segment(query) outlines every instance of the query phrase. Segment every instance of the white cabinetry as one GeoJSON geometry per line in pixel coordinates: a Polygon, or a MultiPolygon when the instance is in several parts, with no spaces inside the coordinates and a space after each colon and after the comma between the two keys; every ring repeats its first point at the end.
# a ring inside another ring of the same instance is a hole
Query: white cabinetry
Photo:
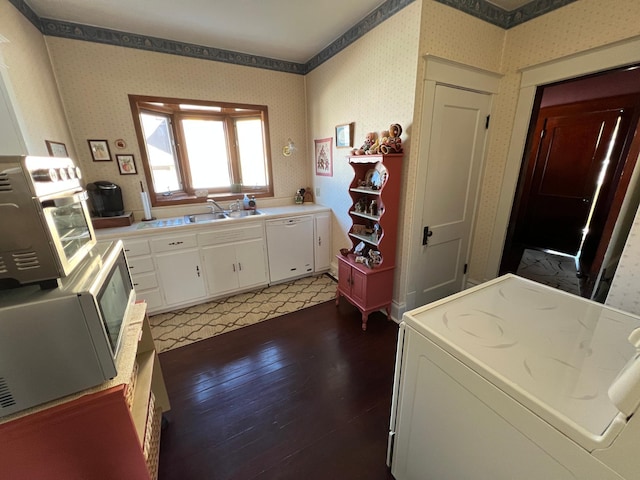
{"type": "Polygon", "coordinates": [[[128,239],[124,241],[124,246],[136,294],[137,300],[144,300],[147,304],[148,311],[152,312],[162,307],[163,301],[153,260],[148,239],[128,239]]]}
{"type": "Polygon", "coordinates": [[[261,223],[246,227],[226,228],[198,234],[198,242],[201,247],[201,255],[206,277],[208,292],[210,296],[218,296],[229,293],[265,285],[268,281],[263,227],[261,223]]]}
{"type": "Polygon", "coordinates": [[[206,293],[195,233],[151,239],[152,252],[156,253],[155,260],[157,271],[164,296],[166,306],[185,304],[190,301],[206,297],[206,293]]]}
{"type": "Polygon", "coordinates": [[[317,273],[326,271],[330,269],[331,261],[331,216],[330,212],[322,212],[314,215],[314,271],[317,273]]]}

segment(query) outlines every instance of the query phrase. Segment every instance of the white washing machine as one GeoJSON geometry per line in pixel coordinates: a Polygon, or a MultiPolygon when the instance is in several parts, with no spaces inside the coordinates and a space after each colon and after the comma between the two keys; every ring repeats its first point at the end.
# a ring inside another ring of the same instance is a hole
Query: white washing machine
{"type": "Polygon", "coordinates": [[[387,461],[396,480],[491,480],[640,479],[640,365],[637,349],[640,345],[640,318],[512,275],[507,275],[404,314],[399,337],[387,461]]]}

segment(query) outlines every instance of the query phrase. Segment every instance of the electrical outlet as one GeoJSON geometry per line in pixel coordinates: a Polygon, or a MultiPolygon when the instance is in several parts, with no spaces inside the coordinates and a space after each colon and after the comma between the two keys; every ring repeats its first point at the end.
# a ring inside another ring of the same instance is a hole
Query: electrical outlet
{"type": "Polygon", "coordinates": [[[318,197],[320,196],[320,187],[316,187],[315,190],[315,196],[318,197]]]}

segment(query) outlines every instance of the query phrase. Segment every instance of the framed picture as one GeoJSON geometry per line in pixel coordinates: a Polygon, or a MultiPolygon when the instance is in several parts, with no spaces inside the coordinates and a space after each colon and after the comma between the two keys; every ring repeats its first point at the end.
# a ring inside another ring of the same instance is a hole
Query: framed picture
{"type": "Polygon", "coordinates": [[[121,175],[128,175],[137,173],[136,164],[135,166],[134,156],[129,154],[116,155],[116,160],[118,165],[119,171],[121,175]]]}
{"type": "Polygon", "coordinates": [[[108,145],[107,140],[88,140],[89,147],[92,155],[93,161],[112,161],[111,157],[110,152],[108,145]]]}
{"type": "Polygon", "coordinates": [[[45,140],[45,141],[49,155],[53,157],[68,157],[68,154],[66,146],[64,143],[45,140]]]}
{"type": "Polygon", "coordinates": [[[340,125],[336,126],[336,147],[339,148],[353,147],[354,131],[354,125],[353,121],[352,123],[340,125]]]}
{"type": "Polygon", "coordinates": [[[333,176],[332,146],[333,139],[330,137],[323,139],[315,140],[315,174],[321,176],[333,176]]]}

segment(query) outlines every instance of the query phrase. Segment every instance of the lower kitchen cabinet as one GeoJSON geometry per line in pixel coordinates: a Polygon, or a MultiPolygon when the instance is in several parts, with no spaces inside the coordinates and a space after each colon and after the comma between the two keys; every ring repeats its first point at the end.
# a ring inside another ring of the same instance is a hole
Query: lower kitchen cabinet
{"type": "Polygon", "coordinates": [[[218,296],[268,284],[267,265],[263,225],[261,223],[242,227],[221,228],[204,233],[198,234],[198,243],[200,247],[202,262],[204,269],[209,296],[218,296]]]}
{"type": "Polygon", "coordinates": [[[314,215],[314,271],[317,273],[327,271],[330,269],[331,265],[332,251],[331,244],[331,212],[322,212],[314,215]]]}
{"type": "Polygon", "coordinates": [[[388,267],[380,266],[373,269],[355,262],[354,255],[348,257],[338,256],[338,272],[339,280],[336,295],[336,304],[337,306],[342,295],[361,311],[362,317],[362,329],[366,331],[369,313],[382,309],[386,311],[388,317],[390,319],[393,290],[393,284],[394,266],[388,267]]]}
{"type": "Polygon", "coordinates": [[[156,255],[156,261],[157,269],[164,294],[164,298],[167,306],[181,304],[193,300],[206,297],[206,293],[199,253],[197,249],[187,251],[161,254],[156,255]]]}
{"type": "MultiPolygon", "coordinates": [[[[153,233],[148,230],[127,236],[123,241],[137,298],[147,303],[149,314],[156,314],[199,303],[212,299],[305,276],[328,271],[331,267],[331,212],[327,210],[305,215],[280,216],[279,219],[269,220],[258,216],[249,221],[212,224],[204,228],[184,230],[176,229],[171,234],[166,230],[158,229],[153,233]]],[[[115,231],[111,233],[99,240],[115,238],[115,231]]]]}
{"type": "Polygon", "coordinates": [[[264,240],[252,240],[237,244],[202,247],[202,261],[206,274],[207,285],[211,296],[235,291],[242,289],[267,284],[267,278],[265,265],[264,240]]]}

